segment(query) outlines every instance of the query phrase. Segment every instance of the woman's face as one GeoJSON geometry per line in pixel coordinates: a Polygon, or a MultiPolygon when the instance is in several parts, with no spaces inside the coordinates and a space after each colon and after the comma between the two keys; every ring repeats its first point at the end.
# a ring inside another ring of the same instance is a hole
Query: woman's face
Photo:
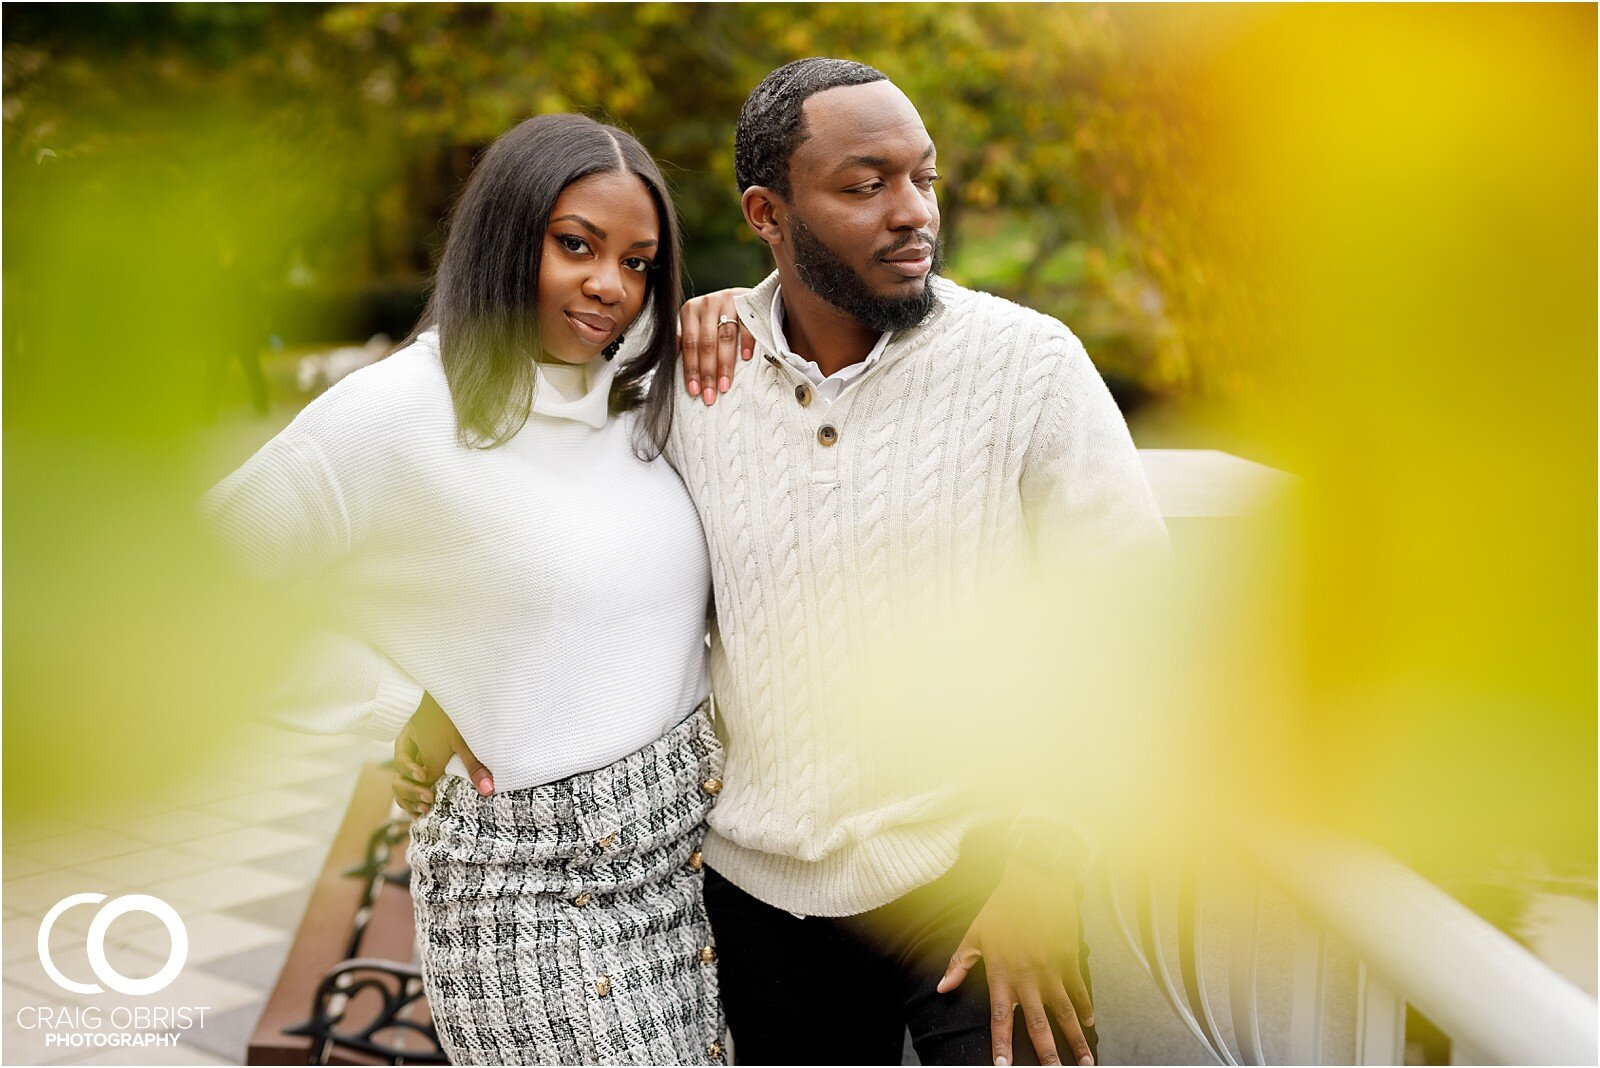
{"type": "Polygon", "coordinates": [[[648,277],[659,249],[660,227],[653,200],[642,178],[621,170],[590,175],[565,187],[554,204],[542,245],[537,300],[541,344],[547,356],[573,364],[586,363],[627,328],[638,315],[646,298],[648,277]]]}

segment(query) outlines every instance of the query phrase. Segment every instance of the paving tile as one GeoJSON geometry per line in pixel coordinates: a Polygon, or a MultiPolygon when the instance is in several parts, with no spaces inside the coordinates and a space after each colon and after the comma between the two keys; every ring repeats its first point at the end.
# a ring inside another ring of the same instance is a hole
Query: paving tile
{"type": "MultiPolygon", "coordinates": [[[[71,998],[87,1004],[101,1005],[106,998],[116,999],[122,997],[113,991],[94,995],[77,995],[58,986],[48,974],[36,954],[7,964],[7,979],[48,998],[71,998]]],[[[170,942],[163,940],[157,952],[116,944],[108,936],[105,948],[107,960],[116,971],[131,978],[143,978],[153,975],[165,965],[170,949],[170,942]]],[[[93,970],[89,963],[84,933],[77,933],[72,941],[52,949],[52,962],[63,975],[78,982],[97,983],[93,970]]],[[[163,991],[155,1000],[166,997],[163,991]]],[[[105,1004],[120,1003],[114,1000],[105,1004]]]]}
{"type": "Polygon", "coordinates": [[[192,1039],[196,1046],[227,1059],[228,1063],[242,1064],[248,1051],[250,1039],[261,1016],[262,1009],[260,1005],[253,1004],[213,1015],[208,1014],[204,1029],[192,1032],[192,1039]]]}
{"type": "MultiPolygon", "coordinates": [[[[252,792],[224,800],[197,806],[200,812],[234,821],[238,824],[262,825],[281,818],[325,809],[328,805],[323,799],[301,792],[278,789],[262,790],[257,787],[252,792]]],[[[348,802],[348,791],[343,801],[348,802]]]]}
{"type": "Polygon", "coordinates": [[[95,878],[87,873],[67,868],[55,869],[30,876],[6,880],[0,889],[8,908],[29,915],[42,917],[50,908],[63,898],[71,894],[96,891],[95,878]]]}
{"type": "Polygon", "coordinates": [[[107,801],[102,806],[83,810],[77,816],[85,822],[99,827],[142,817],[163,814],[186,806],[177,802],[144,795],[119,794],[114,801],[107,801]]]}
{"type": "Polygon", "coordinates": [[[343,818],[343,805],[339,809],[323,808],[289,817],[274,820],[262,825],[292,833],[301,833],[325,842],[331,845],[336,832],[343,818]]]}
{"type": "Polygon", "coordinates": [[[251,826],[183,843],[178,849],[215,861],[237,864],[302,848],[311,840],[304,834],[295,834],[262,826],[251,826]]]}
{"type": "Polygon", "coordinates": [[[28,1006],[46,1005],[51,1008],[59,1007],[59,1002],[8,981],[0,990],[0,998],[4,1004],[4,1022],[1,1030],[5,1063],[9,1065],[47,1064],[81,1056],[84,1051],[46,1045],[46,1031],[33,1027],[24,1028],[19,1022],[19,1010],[28,1006]]]}
{"type": "Polygon", "coordinates": [[[327,842],[312,840],[316,843],[297,850],[256,859],[243,861],[243,866],[256,870],[265,871],[302,881],[308,885],[314,881],[326,859],[329,846],[327,842]]]}
{"type": "Polygon", "coordinates": [[[149,892],[148,887],[157,882],[198,872],[216,866],[216,861],[172,847],[142,845],[147,846],[138,852],[80,865],[79,870],[100,877],[109,885],[125,891],[138,892],[149,892]]]}
{"type": "Polygon", "coordinates": [[[200,1046],[185,1034],[176,1047],[114,1048],[70,1063],[83,1065],[174,1066],[242,1064],[244,1057],[230,1058],[214,1053],[200,1046]]]}
{"type": "Polygon", "coordinates": [[[312,887],[308,885],[299,885],[287,892],[270,897],[248,902],[222,910],[229,915],[237,916],[248,921],[291,933],[297,929],[305,913],[312,887]]]}
{"type": "MultiPolygon", "coordinates": [[[[239,1008],[250,1007],[259,1014],[263,1002],[261,992],[255,989],[212,974],[202,964],[198,964],[191,958],[173,984],[148,1000],[175,1006],[206,1006],[208,1010],[204,1031],[211,1028],[212,1013],[223,1014],[239,1008]]],[[[203,1029],[194,1029],[189,1032],[190,1036],[198,1039],[203,1029]]]]}
{"type": "Polygon", "coordinates": [[[86,829],[89,825],[81,821],[45,812],[11,815],[4,820],[4,839],[8,848],[13,845],[61,835],[75,831],[86,829]]]}
{"type": "MultiPolygon", "coordinates": [[[[3,947],[3,961],[8,966],[19,960],[37,960],[38,936],[41,924],[40,917],[24,917],[8,917],[0,925],[0,943],[3,947]]],[[[49,939],[52,952],[69,952],[73,946],[82,946],[87,929],[87,919],[77,925],[69,922],[74,916],[76,910],[67,912],[51,929],[49,939]]],[[[85,914],[93,910],[84,909],[85,914]]]]}
{"type": "Polygon", "coordinates": [[[295,789],[302,792],[305,796],[317,798],[324,806],[337,808],[341,810],[346,807],[365,763],[341,771],[337,774],[296,784],[295,789]]]}
{"type": "Polygon", "coordinates": [[[236,773],[216,771],[202,779],[186,780],[161,787],[153,792],[156,798],[173,807],[194,807],[202,804],[233,797],[259,789],[247,779],[236,773]]]}
{"type": "Polygon", "coordinates": [[[145,847],[145,843],[124,833],[105,828],[88,828],[66,834],[24,843],[8,844],[8,854],[30,859],[57,867],[70,867],[89,861],[118,856],[133,852],[145,847]]]}
{"type": "Polygon", "coordinates": [[[211,960],[204,965],[207,972],[259,990],[265,995],[274,986],[290,951],[290,939],[282,938],[256,948],[211,960]]]}
{"type": "Polygon", "coordinates": [[[317,757],[302,756],[298,757],[275,757],[269,761],[263,761],[253,767],[239,769],[237,774],[240,781],[251,781],[259,784],[258,788],[282,788],[310,780],[329,777],[359,765],[317,757]]]}
{"type": "Polygon", "coordinates": [[[48,862],[36,859],[12,851],[8,848],[0,864],[0,878],[9,879],[38,874],[56,867],[48,862]]]}
{"type": "Polygon", "coordinates": [[[222,909],[292,890],[299,885],[294,880],[233,864],[223,864],[152,884],[148,892],[175,905],[182,903],[204,909],[222,909]]]}
{"type": "Polygon", "coordinates": [[[111,825],[107,829],[116,831],[155,845],[173,845],[238,829],[242,825],[242,821],[189,809],[175,811],[157,816],[145,817],[111,825]]]}
{"type": "MultiPolygon", "coordinates": [[[[39,1033],[19,1033],[13,1011],[5,1014],[5,1063],[184,1064],[239,1063],[304,913],[304,907],[363,765],[391,755],[386,743],[348,737],[298,734],[252,724],[238,724],[226,734],[223,758],[204,779],[168,784],[93,812],[15,814],[6,821],[1,955],[6,971],[5,1003],[66,1005],[90,1000],[54,986],[39,964],[36,943],[40,915],[68,892],[149,893],[170,901],[182,916],[191,941],[188,963],[172,986],[144,1003],[208,1005],[207,1027],[186,1032],[179,1047],[91,1049],[43,1046],[39,1033]]],[[[165,961],[171,939],[155,917],[133,912],[114,921],[107,933],[107,957],[128,975],[150,974],[165,961]]],[[[63,913],[51,934],[52,959],[70,977],[89,979],[84,937],[96,909],[82,906],[63,913]]],[[[122,995],[93,995],[102,1006],[122,995]]]]}
{"type": "MultiPolygon", "coordinates": [[[[292,933],[229,914],[205,910],[179,909],[189,935],[189,962],[199,964],[290,939],[292,933]]],[[[167,932],[153,918],[131,915],[125,918],[129,926],[124,932],[122,920],[113,928],[107,939],[152,953],[166,954],[168,948],[167,932]]]]}

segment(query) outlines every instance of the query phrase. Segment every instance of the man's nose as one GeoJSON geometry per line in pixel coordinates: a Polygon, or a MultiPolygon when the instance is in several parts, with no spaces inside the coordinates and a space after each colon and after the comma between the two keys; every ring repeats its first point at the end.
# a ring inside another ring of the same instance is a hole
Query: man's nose
{"type": "Polygon", "coordinates": [[[937,211],[927,195],[909,180],[893,185],[889,209],[888,227],[892,230],[925,230],[937,216],[937,211]]]}

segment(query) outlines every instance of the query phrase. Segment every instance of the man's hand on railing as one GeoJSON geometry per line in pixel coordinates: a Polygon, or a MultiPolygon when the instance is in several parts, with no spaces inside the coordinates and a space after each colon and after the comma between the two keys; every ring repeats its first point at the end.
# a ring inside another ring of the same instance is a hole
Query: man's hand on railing
{"type": "Polygon", "coordinates": [[[479,793],[485,797],[493,793],[492,774],[474,755],[452,722],[431,695],[425,693],[422,704],[395,740],[392,791],[398,806],[415,820],[431,809],[435,796],[432,788],[442,774],[452,754],[459,756],[479,793]]]}
{"type": "Polygon", "coordinates": [[[1094,1063],[1082,1026],[1094,1026],[1093,1008],[1079,966],[1080,934],[1076,898],[1071,882],[1014,857],[1007,864],[999,883],[968,930],[937,987],[941,994],[956,989],[981,957],[984,963],[989,985],[993,1063],[1005,1066],[1013,1061],[1013,1011],[1020,1006],[1027,1031],[1042,1064],[1062,1064],[1050,1026],[1052,1016],[1069,1044],[1072,1059],[1081,1066],[1094,1063]]]}

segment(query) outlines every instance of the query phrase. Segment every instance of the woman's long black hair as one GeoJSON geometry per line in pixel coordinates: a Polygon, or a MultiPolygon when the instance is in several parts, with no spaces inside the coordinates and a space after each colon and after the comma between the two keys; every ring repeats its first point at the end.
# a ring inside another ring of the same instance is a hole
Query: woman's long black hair
{"type": "Polygon", "coordinates": [[[523,427],[532,409],[535,357],[540,354],[537,300],[541,253],[552,208],[564,187],[592,174],[625,171],[641,178],[655,202],[661,234],[641,314],[626,330],[647,340],[643,350],[616,371],[609,398],[613,413],[643,406],[637,450],[648,459],[660,454],[670,428],[678,310],[681,303],[680,238],[669,190],[655,162],[632,135],[579,114],[558,114],[530,117],[498,138],[479,161],[451,214],[447,239],[428,303],[406,344],[433,326],[439,329],[442,362],[452,395],[461,441],[472,448],[494,448],[507,442],[523,427]]]}

